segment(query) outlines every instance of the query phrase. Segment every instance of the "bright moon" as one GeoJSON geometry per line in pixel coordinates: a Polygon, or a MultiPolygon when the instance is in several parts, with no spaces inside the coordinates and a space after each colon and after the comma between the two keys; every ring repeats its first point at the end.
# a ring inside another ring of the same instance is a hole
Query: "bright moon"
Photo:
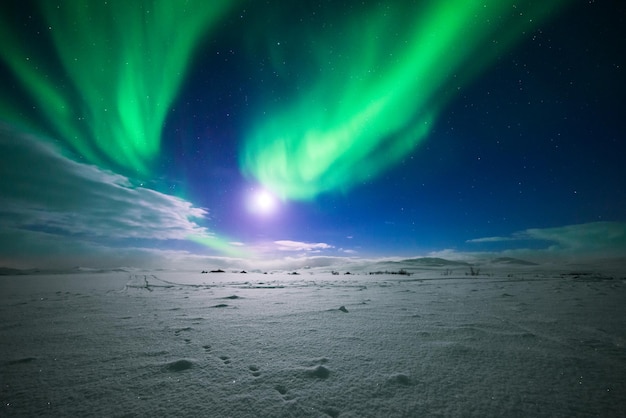
{"type": "Polygon", "coordinates": [[[272,194],[265,190],[258,190],[253,192],[249,207],[252,212],[263,214],[270,214],[276,211],[277,205],[277,200],[272,194]]]}

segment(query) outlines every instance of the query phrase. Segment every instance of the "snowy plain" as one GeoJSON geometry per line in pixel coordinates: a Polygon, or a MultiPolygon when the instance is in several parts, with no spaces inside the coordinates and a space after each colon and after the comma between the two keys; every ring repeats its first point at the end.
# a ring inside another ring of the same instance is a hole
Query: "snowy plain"
{"type": "Polygon", "coordinates": [[[336,275],[324,270],[299,271],[300,275],[225,272],[215,273],[156,271],[130,271],[0,276],[0,416],[91,416],[326,417],[516,416],[525,417],[626,416],[626,276],[527,266],[502,266],[477,276],[469,276],[465,268],[416,268],[411,275],[369,274],[365,270],[336,275]]]}

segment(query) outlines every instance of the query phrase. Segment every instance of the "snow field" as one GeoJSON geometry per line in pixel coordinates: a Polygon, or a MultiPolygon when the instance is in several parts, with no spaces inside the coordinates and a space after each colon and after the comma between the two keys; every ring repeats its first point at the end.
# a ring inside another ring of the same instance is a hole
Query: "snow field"
{"type": "Polygon", "coordinates": [[[209,274],[156,272],[0,277],[0,416],[233,416],[240,417],[513,416],[623,416],[626,406],[626,284],[623,279],[563,276],[558,274],[479,277],[443,276],[437,270],[411,276],[303,274],[209,274]]]}

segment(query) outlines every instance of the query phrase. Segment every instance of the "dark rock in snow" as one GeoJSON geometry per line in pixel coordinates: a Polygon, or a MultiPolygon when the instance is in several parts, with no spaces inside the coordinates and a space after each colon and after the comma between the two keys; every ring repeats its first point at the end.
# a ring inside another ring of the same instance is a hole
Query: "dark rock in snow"
{"type": "Polygon", "coordinates": [[[389,377],[388,382],[393,384],[397,384],[405,386],[409,386],[413,384],[410,378],[406,375],[402,373],[397,373],[389,377]]]}
{"type": "Polygon", "coordinates": [[[32,362],[36,360],[36,358],[34,357],[26,357],[24,358],[19,358],[21,359],[7,361],[5,364],[8,365],[24,364],[32,362]]]}
{"type": "Polygon", "coordinates": [[[324,379],[328,378],[330,375],[330,370],[327,368],[321,365],[318,366],[312,369],[310,369],[306,371],[306,375],[309,377],[315,378],[324,379]]]}
{"type": "Polygon", "coordinates": [[[334,418],[338,417],[341,413],[342,412],[338,409],[334,407],[329,407],[323,410],[324,414],[325,413],[329,416],[333,418],[334,418]]]}
{"type": "Polygon", "coordinates": [[[342,306],[338,309],[341,311],[345,313],[348,313],[349,312],[345,306],[342,306]]]}
{"type": "Polygon", "coordinates": [[[187,370],[193,367],[193,362],[189,360],[185,359],[181,359],[167,364],[165,368],[167,371],[174,372],[178,372],[182,371],[187,370]]]}

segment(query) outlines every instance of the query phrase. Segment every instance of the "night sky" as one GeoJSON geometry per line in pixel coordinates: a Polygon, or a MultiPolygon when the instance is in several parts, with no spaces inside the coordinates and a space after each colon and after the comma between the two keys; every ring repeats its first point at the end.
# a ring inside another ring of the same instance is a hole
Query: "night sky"
{"type": "Polygon", "coordinates": [[[626,4],[616,1],[503,0],[401,1],[99,1],[7,1],[0,7],[0,266],[19,268],[126,267],[193,268],[212,265],[278,268],[339,264],[349,259],[432,256],[457,259],[507,256],[545,262],[626,256],[626,4]]]}

